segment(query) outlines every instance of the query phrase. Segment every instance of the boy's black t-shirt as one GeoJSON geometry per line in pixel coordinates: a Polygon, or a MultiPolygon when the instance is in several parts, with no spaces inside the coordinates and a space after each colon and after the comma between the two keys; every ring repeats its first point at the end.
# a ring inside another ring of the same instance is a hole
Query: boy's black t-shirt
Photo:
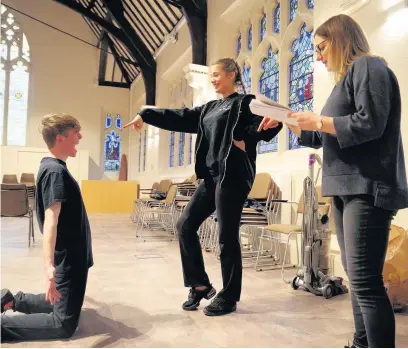
{"type": "Polygon", "coordinates": [[[63,272],[70,270],[73,266],[76,270],[90,268],[93,264],[93,259],[91,241],[91,233],[88,218],[83,201],[79,185],[69,172],[65,162],[55,158],[47,157],[42,159],[37,178],[36,193],[36,213],[41,233],[43,233],[44,220],[45,210],[56,202],[61,202],[61,209],[58,221],[54,265],[57,270],[63,272]]]}

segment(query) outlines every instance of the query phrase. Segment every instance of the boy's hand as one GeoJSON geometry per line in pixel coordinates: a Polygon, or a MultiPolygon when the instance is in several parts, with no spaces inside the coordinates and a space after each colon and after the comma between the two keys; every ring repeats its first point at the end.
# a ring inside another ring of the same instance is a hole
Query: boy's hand
{"type": "Polygon", "coordinates": [[[144,124],[142,117],[138,114],[132,121],[125,125],[124,124],[124,128],[127,128],[131,126],[138,132],[140,132],[143,126],[143,122],[144,124]]]}
{"type": "Polygon", "coordinates": [[[60,301],[61,294],[57,291],[56,286],[55,279],[55,275],[56,269],[52,266],[48,267],[46,267],[45,272],[46,282],[46,286],[45,299],[51,303],[53,306],[56,302],[60,301]]]}

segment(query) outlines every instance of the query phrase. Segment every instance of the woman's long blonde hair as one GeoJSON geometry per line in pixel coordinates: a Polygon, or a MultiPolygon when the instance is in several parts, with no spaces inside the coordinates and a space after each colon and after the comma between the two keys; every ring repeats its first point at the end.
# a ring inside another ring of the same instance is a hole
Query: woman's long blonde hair
{"type": "Polygon", "coordinates": [[[329,50],[328,57],[330,68],[334,75],[334,79],[337,84],[342,79],[356,59],[361,56],[374,56],[371,51],[368,41],[360,25],[353,19],[349,16],[342,14],[330,18],[320,26],[316,30],[314,35],[322,38],[328,41],[329,50]]]}

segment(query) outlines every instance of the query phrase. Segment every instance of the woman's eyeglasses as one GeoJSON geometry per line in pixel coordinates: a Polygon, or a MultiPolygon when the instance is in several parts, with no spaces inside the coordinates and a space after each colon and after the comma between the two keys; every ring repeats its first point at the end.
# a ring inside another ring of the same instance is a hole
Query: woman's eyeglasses
{"type": "Polygon", "coordinates": [[[321,48],[320,45],[326,41],[328,40],[324,40],[321,42],[317,45],[316,44],[315,51],[316,53],[320,55],[322,54],[322,50],[325,48],[321,48]]]}

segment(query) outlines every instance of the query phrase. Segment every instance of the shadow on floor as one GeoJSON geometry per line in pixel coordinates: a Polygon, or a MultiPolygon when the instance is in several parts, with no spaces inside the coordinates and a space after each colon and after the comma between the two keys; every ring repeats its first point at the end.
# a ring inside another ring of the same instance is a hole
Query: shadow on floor
{"type": "Polygon", "coordinates": [[[124,340],[131,340],[142,336],[146,336],[152,330],[154,326],[159,326],[164,323],[179,321],[193,321],[177,314],[169,314],[151,315],[137,308],[120,303],[108,304],[98,302],[89,297],[85,297],[85,303],[93,307],[89,308],[84,307],[82,311],[78,330],[70,340],[74,341],[93,336],[104,336],[99,338],[93,343],[89,343],[89,347],[95,348],[110,347],[124,340]]]}

